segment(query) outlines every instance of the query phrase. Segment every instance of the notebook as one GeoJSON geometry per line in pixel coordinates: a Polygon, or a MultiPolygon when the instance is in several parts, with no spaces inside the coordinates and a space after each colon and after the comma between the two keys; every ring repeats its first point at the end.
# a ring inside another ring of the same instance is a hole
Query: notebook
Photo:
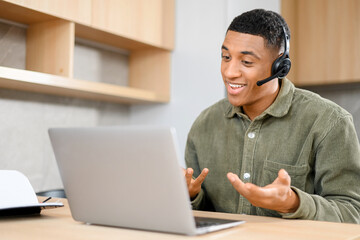
{"type": "Polygon", "coordinates": [[[185,180],[179,164],[179,153],[176,135],[174,128],[166,127],[134,126],[120,127],[68,128],[53,128],[48,131],[72,215],[74,220],[92,224],[192,235],[196,235],[231,227],[244,223],[244,221],[205,219],[198,219],[203,226],[196,227],[196,220],[193,215],[185,180]]]}
{"type": "Polygon", "coordinates": [[[47,209],[59,207],[63,207],[63,204],[60,202],[47,201],[51,199],[50,197],[41,202],[40,203],[28,178],[22,173],[16,170],[0,170],[0,217],[5,216],[21,216],[31,214],[39,214],[43,209],[47,209]]]}

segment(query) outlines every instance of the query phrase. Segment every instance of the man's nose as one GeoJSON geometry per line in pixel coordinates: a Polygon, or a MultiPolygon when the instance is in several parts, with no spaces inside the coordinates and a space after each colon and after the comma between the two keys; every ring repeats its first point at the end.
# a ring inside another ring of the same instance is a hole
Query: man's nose
{"type": "Polygon", "coordinates": [[[239,65],[235,61],[231,61],[225,64],[224,69],[223,73],[226,78],[229,79],[237,78],[241,76],[241,73],[239,65]]]}

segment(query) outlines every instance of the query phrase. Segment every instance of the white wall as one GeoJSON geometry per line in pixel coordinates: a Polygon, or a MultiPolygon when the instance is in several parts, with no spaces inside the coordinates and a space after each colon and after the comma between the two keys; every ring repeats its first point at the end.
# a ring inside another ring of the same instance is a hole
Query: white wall
{"type": "MultiPolygon", "coordinates": [[[[279,12],[280,6],[279,0],[254,0],[250,1],[242,0],[227,0],[223,1],[217,0],[176,0],[175,43],[175,49],[172,55],[172,70],[171,101],[169,104],[159,105],[133,106],[131,109],[130,122],[133,124],[144,124],[165,125],[174,126],[177,130],[180,148],[183,155],[184,153],[187,135],[193,122],[200,113],[204,109],[226,96],[220,72],[220,59],[221,46],[228,26],[234,17],[245,11],[257,8],[264,8],[279,12]]],[[[184,166],[184,160],[180,163],[184,166]]]]}
{"type": "Polygon", "coordinates": [[[254,9],[258,8],[262,8],[267,10],[271,10],[280,13],[281,1],[279,0],[250,0],[252,1],[246,0],[227,0],[227,20],[228,24],[230,24],[233,18],[239,15],[244,12],[254,9]]]}

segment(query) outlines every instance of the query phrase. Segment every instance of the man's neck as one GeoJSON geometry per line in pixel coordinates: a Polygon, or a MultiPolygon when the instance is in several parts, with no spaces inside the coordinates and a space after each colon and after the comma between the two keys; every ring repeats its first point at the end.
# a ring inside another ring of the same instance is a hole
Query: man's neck
{"type": "Polygon", "coordinates": [[[281,86],[281,80],[279,80],[279,84],[278,84],[276,89],[270,94],[263,98],[262,101],[255,103],[251,105],[246,106],[242,106],[242,110],[250,119],[252,121],[258,116],[264,112],[268,107],[272,105],[272,104],[275,100],[280,90],[281,86]]]}

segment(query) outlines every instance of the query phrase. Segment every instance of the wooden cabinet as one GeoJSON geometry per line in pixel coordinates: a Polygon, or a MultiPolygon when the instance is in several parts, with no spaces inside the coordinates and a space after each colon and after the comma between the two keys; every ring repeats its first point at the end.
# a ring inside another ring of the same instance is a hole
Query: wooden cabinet
{"type": "Polygon", "coordinates": [[[28,25],[27,36],[26,70],[13,69],[0,66],[0,87],[29,91],[124,103],[168,102],[170,98],[170,63],[171,51],[174,45],[174,0],[53,0],[0,0],[0,18],[23,23],[28,25]],[[83,38],[129,51],[129,86],[120,86],[97,82],[73,79],[73,65],[75,37],[83,38]]]}
{"type": "MultiPolygon", "coordinates": [[[[37,15],[46,14],[71,21],[73,21],[84,24],[91,25],[91,18],[92,0],[4,0],[1,4],[2,9],[0,10],[3,15],[1,17],[8,19],[20,18],[23,19],[19,22],[23,22],[25,18],[28,18],[28,21],[33,22],[37,22],[37,15]],[[27,9],[35,10],[33,11],[28,11],[27,9]],[[15,7],[17,6],[21,6],[23,8],[15,7]]],[[[43,18],[39,20],[43,21],[43,18]]]]}
{"type": "Polygon", "coordinates": [[[334,0],[282,0],[282,14],[290,26],[291,32],[291,46],[290,55],[293,64],[289,77],[296,85],[315,85],[356,82],[360,82],[360,1],[356,0],[346,0],[342,1],[334,0]]]}
{"type": "Polygon", "coordinates": [[[151,44],[166,46],[163,42],[163,35],[168,34],[163,23],[169,19],[163,19],[164,13],[168,10],[162,7],[168,1],[164,0],[125,0],[121,1],[115,0],[93,0],[92,17],[92,26],[107,31],[113,32],[116,34],[124,36],[151,44]]]}

